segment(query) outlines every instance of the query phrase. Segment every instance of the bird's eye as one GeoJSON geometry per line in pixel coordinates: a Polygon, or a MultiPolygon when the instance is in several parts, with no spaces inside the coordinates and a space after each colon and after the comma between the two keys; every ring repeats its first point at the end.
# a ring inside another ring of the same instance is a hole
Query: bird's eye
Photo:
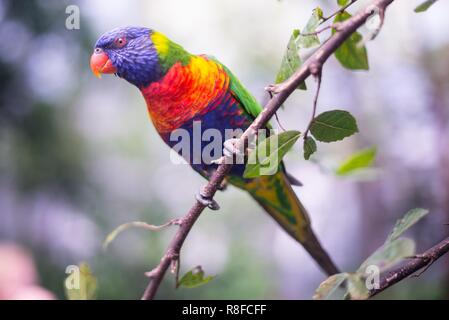
{"type": "Polygon", "coordinates": [[[102,50],[101,48],[95,48],[94,52],[96,53],[94,54],[99,54],[103,51],[102,50]]]}
{"type": "Polygon", "coordinates": [[[126,44],[126,38],[122,37],[118,37],[120,38],[115,39],[114,43],[117,48],[121,48],[125,46],[126,44]]]}

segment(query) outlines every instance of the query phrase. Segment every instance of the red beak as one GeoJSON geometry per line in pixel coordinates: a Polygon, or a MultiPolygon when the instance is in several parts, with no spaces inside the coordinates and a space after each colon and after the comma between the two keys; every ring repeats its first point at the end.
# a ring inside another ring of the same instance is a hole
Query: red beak
{"type": "Polygon", "coordinates": [[[90,61],[90,66],[93,73],[96,77],[101,78],[101,74],[112,74],[117,72],[117,70],[115,66],[114,66],[109,58],[106,53],[100,49],[99,50],[98,47],[92,55],[90,61]]]}

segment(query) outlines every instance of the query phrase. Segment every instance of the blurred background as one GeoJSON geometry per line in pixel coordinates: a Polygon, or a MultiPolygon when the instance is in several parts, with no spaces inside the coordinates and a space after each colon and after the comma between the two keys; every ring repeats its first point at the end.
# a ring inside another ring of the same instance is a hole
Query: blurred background
{"type": "MultiPolygon", "coordinates": [[[[64,299],[65,267],[87,261],[98,280],[98,299],[134,299],[140,297],[147,283],[143,274],[158,263],[174,231],[170,229],[155,233],[134,229],[121,234],[106,251],[101,248],[105,236],[121,223],[138,220],[157,225],[183,215],[193,203],[195,191],[204,184],[202,178],[185,165],[174,165],[170,161],[168,148],[163,144],[149,120],[144,102],[138,90],[118,78],[106,76],[100,81],[91,74],[88,61],[95,41],[105,31],[121,25],[142,25],[161,31],[193,53],[211,53],[229,67],[261,102],[267,100],[263,88],[274,80],[292,29],[303,28],[314,6],[321,5],[326,15],[337,9],[336,1],[260,0],[236,1],[181,0],[121,1],[0,0],[0,300],[17,298],[64,299]],[[80,8],[80,30],[66,30],[66,7],[73,4],[80,8]]],[[[426,13],[417,14],[412,11],[420,1],[396,1],[388,10],[384,28],[376,40],[367,44],[371,71],[367,72],[348,72],[333,58],[325,65],[319,110],[342,109],[351,111],[358,120],[360,133],[339,143],[321,144],[313,162],[304,161],[299,145],[286,158],[287,168],[305,184],[296,190],[310,212],[313,224],[323,243],[342,270],[352,271],[382,243],[397,219],[414,206],[428,208],[432,212],[408,234],[416,240],[419,251],[427,249],[447,235],[449,218],[449,38],[449,2],[440,1],[426,13]],[[377,145],[378,153],[375,165],[381,171],[377,178],[365,180],[337,177],[324,168],[333,168],[356,150],[377,145]]],[[[182,251],[182,273],[200,264],[207,274],[218,275],[210,284],[194,289],[174,289],[174,277],[166,276],[158,298],[310,299],[317,285],[326,278],[307,254],[268,217],[246,194],[232,187],[216,196],[223,209],[217,213],[206,211],[195,226],[182,251]]],[[[407,279],[378,297],[387,299],[416,298],[430,299],[449,298],[449,259],[440,260],[419,278],[407,279]]],[[[315,83],[308,81],[309,90],[295,92],[279,115],[282,125],[290,129],[304,130],[310,117],[315,83]]],[[[351,11],[368,3],[361,0],[351,11]]]]}

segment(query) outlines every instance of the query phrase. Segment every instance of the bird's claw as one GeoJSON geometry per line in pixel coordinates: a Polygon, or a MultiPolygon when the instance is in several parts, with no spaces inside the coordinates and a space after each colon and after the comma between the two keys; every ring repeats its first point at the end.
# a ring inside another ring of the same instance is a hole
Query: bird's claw
{"type": "Polygon", "coordinates": [[[280,93],[283,89],[282,84],[270,84],[264,88],[265,90],[266,91],[271,94],[276,94],[280,93]]]}
{"type": "Polygon", "coordinates": [[[210,209],[214,211],[216,211],[220,209],[220,207],[216,201],[214,199],[210,198],[207,197],[203,195],[202,191],[201,191],[195,195],[196,200],[202,204],[202,205],[206,206],[210,209]]]}
{"type": "Polygon", "coordinates": [[[224,146],[223,151],[223,153],[225,160],[230,159],[234,159],[235,156],[235,164],[244,164],[245,154],[240,145],[240,139],[236,138],[232,138],[227,140],[226,140],[223,145],[224,146]]]}
{"type": "Polygon", "coordinates": [[[238,146],[239,139],[237,138],[234,138],[224,141],[223,147],[224,146],[223,150],[223,154],[227,157],[232,157],[233,155],[240,156],[244,156],[244,154],[240,149],[238,146]]]}
{"type": "Polygon", "coordinates": [[[220,164],[224,163],[224,158],[222,157],[219,158],[211,161],[211,164],[222,165],[220,164]]]}
{"type": "Polygon", "coordinates": [[[223,191],[225,191],[227,188],[228,183],[226,179],[226,177],[220,184],[218,188],[218,190],[223,191]]]}

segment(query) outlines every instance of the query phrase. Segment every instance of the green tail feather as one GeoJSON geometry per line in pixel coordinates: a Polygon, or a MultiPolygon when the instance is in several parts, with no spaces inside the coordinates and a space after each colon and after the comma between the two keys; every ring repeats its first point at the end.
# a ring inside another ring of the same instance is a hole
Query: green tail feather
{"type": "Polygon", "coordinates": [[[240,178],[231,177],[230,182],[235,185],[248,191],[257,202],[296,240],[301,243],[308,252],[328,275],[331,275],[339,272],[337,268],[319,242],[314,233],[311,227],[309,218],[306,210],[295,194],[284,172],[281,171],[276,174],[269,176],[263,176],[247,181],[240,178]]]}

